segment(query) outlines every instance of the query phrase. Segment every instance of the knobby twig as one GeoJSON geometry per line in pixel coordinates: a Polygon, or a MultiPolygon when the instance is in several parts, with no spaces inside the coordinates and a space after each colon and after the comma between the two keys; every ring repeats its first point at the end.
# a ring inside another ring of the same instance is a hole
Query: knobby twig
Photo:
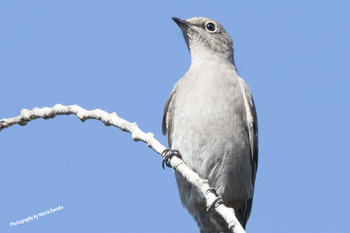
{"type": "MultiPolygon", "coordinates": [[[[123,131],[131,133],[132,137],[134,141],[141,141],[147,143],[148,146],[163,157],[166,153],[162,154],[167,148],[155,139],[153,133],[145,133],[139,129],[136,123],[131,123],[121,118],[114,112],[110,114],[102,110],[98,109],[88,111],[76,105],[65,106],[58,104],[51,108],[45,107],[40,109],[36,107],[32,110],[23,109],[20,116],[7,119],[2,119],[0,122],[0,131],[13,125],[18,124],[22,126],[26,125],[29,121],[40,118],[48,119],[53,118],[57,115],[67,115],[74,114],[83,122],[89,119],[94,119],[102,121],[107,126],[115,126],[123,131]]],[[[190,183],[197,188],[198,191],[205,197],[208,208],[212,208],[226,220],[231,231],[235,233],[246,233],[235,216],[233,208],[228,208],[221,203],[223,202],[218,202],[218,197],[215,191],[210,192],[207,190],[212,190],[207,181],[202,179],[185,164],[180,158],[173,156],[170,161],[171,166],[185,178],[190,183]]]]}

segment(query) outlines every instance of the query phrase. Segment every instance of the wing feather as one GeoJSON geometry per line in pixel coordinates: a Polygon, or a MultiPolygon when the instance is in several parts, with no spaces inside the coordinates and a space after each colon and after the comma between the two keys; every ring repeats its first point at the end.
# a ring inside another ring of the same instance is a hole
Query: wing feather
{"type": "Polygon", "coordinates": [[[171,93],[165,105],[164,110],[162,124],[162,131],[163,135],[169,134],[168,135],[168,142],[170,149],[171,147],[171,134],[173,125],[174,115],[174,106],[176,89],[174,88],[171,93]]]}
{"type": "MultiPolygon", "coordinates": [[[[250,146],[252,169],[252,178],[253,186],[254,188],[256,175],[258,164],[258,126],[257,115],[255,106],[253,98],[250,90],[248,86],[242,78],[241,82],[244,96],[246,113],[247,119],[247,125],[248,129],[250,146]]],[[[244,221],[243,226],[244,228],[246,224],[251,212],[253,199],[252,198],[248,200],[247,199],[244,221]]]]}
{"type": "Polygon", "coordinates": [[[245,81],[241,79],[242,86],[245,102],[246,115],[247,119],[247,124],[249,136],[251,156],[252,165],[253,173],[253,184],[255,183],[256,171],[257,171],[258,163],[258,126],[257,115],[255,106],[253,98],[250,90],[248,86],[245,82],[245,81]]]}

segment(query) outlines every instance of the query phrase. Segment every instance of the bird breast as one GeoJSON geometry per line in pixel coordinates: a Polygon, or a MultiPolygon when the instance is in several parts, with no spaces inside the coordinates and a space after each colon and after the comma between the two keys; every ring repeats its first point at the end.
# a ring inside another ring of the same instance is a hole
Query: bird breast
{"type": "Polygon", "coordinates": [[[200,72],[191,70],[175,85],[182,88],[177,88],[174,115],[174,125],[171,137],[172,139],[172,147],[179,150],[186,164],[190,166],[201,178],[208,179],[211,186],[215,188],[221,195],[225,192],[230,192],[229,195],[238,196],[248,196],[252,195],[251,178],[251,166],[250,156],[249,139],[246,121],[246,113],[243,93],[239,84],[239,78],[233,69],[217,69],[217,66],[214,73],[211,69],[202,69],[200,72]],[[233,185],[236,190],[229,190],[233,185]]]}

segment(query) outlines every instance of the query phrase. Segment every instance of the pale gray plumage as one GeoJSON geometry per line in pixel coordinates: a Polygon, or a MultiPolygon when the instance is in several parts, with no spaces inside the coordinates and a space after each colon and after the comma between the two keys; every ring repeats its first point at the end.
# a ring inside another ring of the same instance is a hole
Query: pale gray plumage
{"type": "MultiPolygon", "coordinates": [[[[256,111],[250,90],[245,81],[238,76],[233,57],[233,47],[231,37],[219,23],[209,18],[199,17],[183,20],[173,17],[175,21],[181,29],[191,54],[192,63],[187,73],[175,85],[165,106],[162,126],[164,134],[168,133],[168,141],[170,149],[176,149],[180,152],[185,163],[197,173],[200,177],[209,181],[209,185],[214,188],[223,199],[225,205],[234,208],[237,217],[244,228],[251,212],[258,158],[258,131],[256,111]]],[[[194,217],[202,233],[230,232],[225,221],[213,211],[206,212],[206,205],[202,196],[189,184],[179,174],[175,173],[177,183],[182,203],[194,217]]]]}

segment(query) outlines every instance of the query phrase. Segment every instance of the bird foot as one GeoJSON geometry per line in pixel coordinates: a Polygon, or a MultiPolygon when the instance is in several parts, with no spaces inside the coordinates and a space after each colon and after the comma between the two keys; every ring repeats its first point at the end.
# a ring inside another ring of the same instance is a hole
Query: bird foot
{"type": "Polygon", "coordinates": [[[217,208],[220,204],[223,204],[223,201],[221,197],[219,196],[214,188],[211,188],[207,190],[206,193],[210,193],[209,192],[213,193],[216,197],[216,198],[212,203],[206,210],[208,212],[213,209],[217,208]]]}
{"type": "Polygon", "coordinates": [[[173,150],[169,148],[170,149],[165,149],[162,153],[163,158],[162,165],[163,169],[165,169],[164,167],[164,163],[167,167],[171,167],[170,162],[171,158],[174,156],[178,157],[178,158],[182,159],[181,155],[178,150],[173,150]]]}

